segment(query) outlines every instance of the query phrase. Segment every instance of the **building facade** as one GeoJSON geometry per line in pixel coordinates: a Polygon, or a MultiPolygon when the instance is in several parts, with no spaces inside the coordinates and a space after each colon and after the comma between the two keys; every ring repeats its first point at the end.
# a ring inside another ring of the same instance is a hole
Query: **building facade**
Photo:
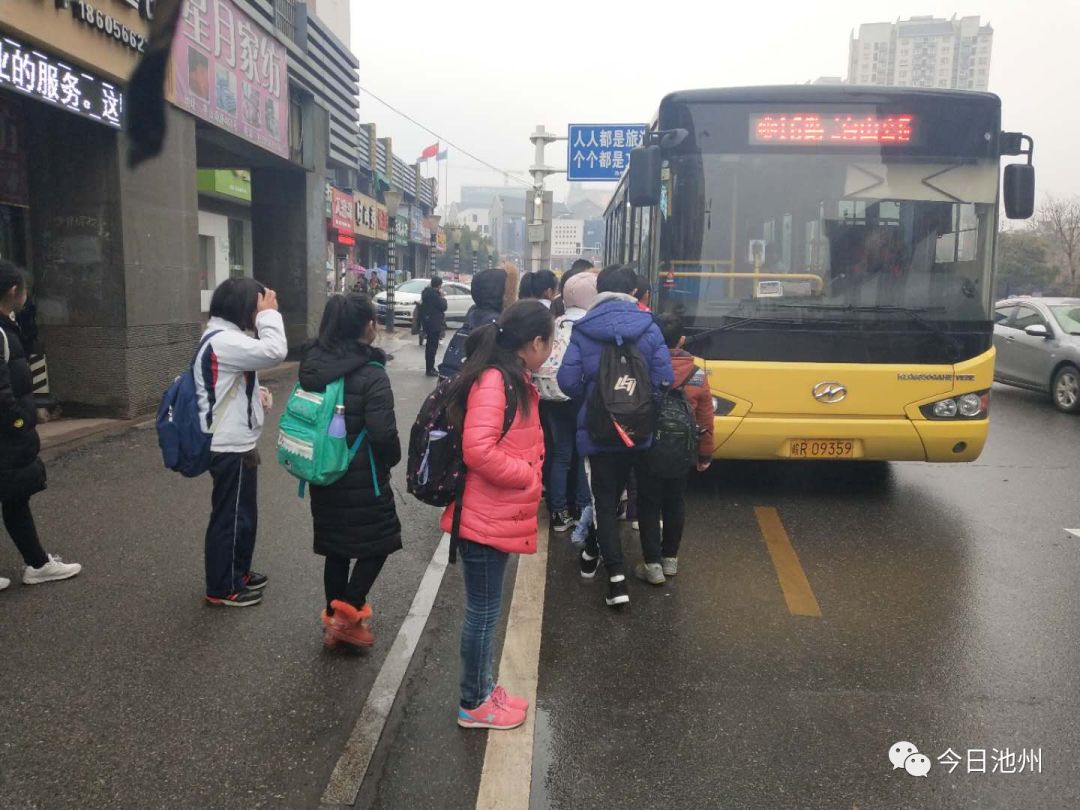
{"type": "Polygon", "coordinates": [[[873,23],[860,26],[857,36],[852,32],[849,48],[848,83],[855,84],[979,90],[988,90],[993,31],[989,24],[982,24],[978,15],[958,18],[954,15],[951,19],[922,16],[890,23],[873,23]]]}
{"type": "Polygon", "coordinates": [[[147,38],[153,3],[110,0],[91,5],[67,0],[4,0],[0,5],[0,121],[5,135],[0,153],[0,253],[29,269],[52,391],[68,414],[129,417],[155,410],[164,386],[187,364],[204,323],[212,289],[228,276],[251,275],[277,290],[292,346],[316,332],[325,300],[325,179],[354,183],[361,149],[357,118],[357,62],[343,42],[306,5],[272,0],[187,0],[172,52],[166,109],[167,136],[160,156],[129,170],[124,126],[127,82],[147,38]]]}

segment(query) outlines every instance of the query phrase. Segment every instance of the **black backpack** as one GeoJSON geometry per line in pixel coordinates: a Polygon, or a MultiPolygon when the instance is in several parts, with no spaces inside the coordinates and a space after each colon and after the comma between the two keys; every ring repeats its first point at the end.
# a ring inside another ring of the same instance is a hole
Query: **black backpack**
{"type": "Polygon", "coordinates": [[[625,342],[621,344],[606,344],[602,351],[595,385],[586,405],[586,427],[591,440],[600,445],[633,447],[648,437],[655,425],[655,408],[647,363],[634,343],[625,342]]]}
{"type": "MultiPolygon", "coordinates": [[[[461,501],[464,493],[466,468],[464,463],[462,442],[463,426],[451,420],[449,412],[451,380],[441,380],[423,402],[410,433],[406,473],[407,491],[423,503],[442,508],[456,502],[449,553],[450,563],[456,562],[456,550],[461,518],[461,501]]],[[[516,415],[516,408],[508,406],[504,420],[502,436],[506,435],[516,415]]],[[[510,391],[507,385],[507,400],[510,401],[510,391]]]]}
{"type": "Polygon", "coordinates": [[[657,399],[657,415],[652,445],[648,452],[648,464],[651,473],[662,479],[678,478],[686,474],[695,462],[699,434],[693,407],[681,385],[660,393],[657,399]]]}

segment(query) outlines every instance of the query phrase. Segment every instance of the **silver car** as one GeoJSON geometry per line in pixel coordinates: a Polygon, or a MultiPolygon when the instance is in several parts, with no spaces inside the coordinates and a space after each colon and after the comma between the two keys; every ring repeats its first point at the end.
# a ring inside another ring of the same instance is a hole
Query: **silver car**
{"type": "Polygon", "coordinates": [[[1033,298],[1023,297],[998,302],[995,307],[994,342],[997,354],[994,377],[998,382],[1050,394],[1055,407],[1066,413],[1080,413],[1080,298],[1033,298]]]}

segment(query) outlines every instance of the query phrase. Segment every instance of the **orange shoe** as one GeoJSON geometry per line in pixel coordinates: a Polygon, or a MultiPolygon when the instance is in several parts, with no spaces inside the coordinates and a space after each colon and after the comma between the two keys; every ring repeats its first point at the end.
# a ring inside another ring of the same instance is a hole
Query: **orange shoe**
{"type": "MultiPolygon", "coordinates": [[[[341,642],[336,638],[329,627],[324,627],[323,634],[323,645],[326,650],[334,650],[341,646],[341,642]]],[[[324,609],[323,616],[324,623],[327,619],[327,617],[324,609]]]]}
{"type": "Polygon", "coordinates": [[[370,604],[365,604],[364,608],[359,610],[350,604],[339,600],[332,600],[331,605],[334,611],[334,616],[329,616],[324,610],[322,614],[322,620],[327,629],[327,634],[333,637],[337,641],[355,647],[371,647],[374,643],[374,636],[367,623],[372,615],[370,604]]]}

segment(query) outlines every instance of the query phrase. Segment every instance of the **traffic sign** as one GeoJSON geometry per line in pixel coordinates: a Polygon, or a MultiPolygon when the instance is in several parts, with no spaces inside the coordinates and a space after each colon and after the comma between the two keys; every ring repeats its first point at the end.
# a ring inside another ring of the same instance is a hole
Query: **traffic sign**
{"type": "Polygon", "coordinates": [[[570,124],[568,132],[567,180],[572,181],[618,181],[629,164],[630,151],[644,143],[646,124],[570,124]]]}

